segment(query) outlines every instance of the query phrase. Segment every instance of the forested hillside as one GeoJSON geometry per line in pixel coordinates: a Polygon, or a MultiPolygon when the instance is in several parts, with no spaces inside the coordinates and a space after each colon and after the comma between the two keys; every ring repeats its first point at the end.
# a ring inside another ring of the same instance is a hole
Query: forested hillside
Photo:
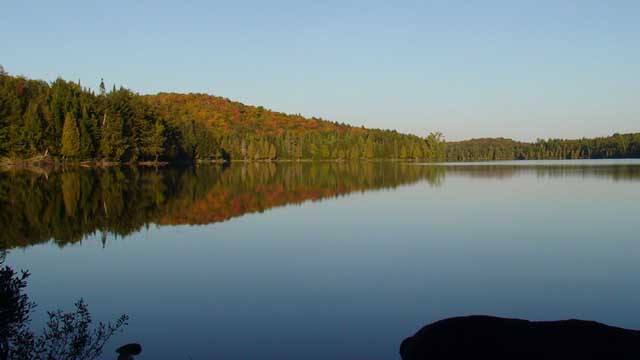
{"type": "Polygon", "coordinates": [[[444,156],[444,143],[440,134],[434,133],[425,138],[412,135],[401,134],[395,131],[371,129],[346,125],[315,118],[308,119],[298,115],[292,115],[271,111],[259,106],[249,106],[224,98],[201,94],[184,94],[163,93],[152,96],[144,96],[144,100],[164,119],[168,119],[171,123],[183,128],[183,134],[195,140],[196,158],[198,146],[198,133],[209,130],[225,156],[234,159],[349,159],[353,160],[364,159],[442,160],[444,156]]]}
{"type": "Polygon", "coordinates": [[[446,161],[473,161],[496,160],[522,160],[545,159],[592,159],[615,158],[640,158],[640,132],[631,134],[616,134],[612,136],[589,139],[568,140],[560,139],[539,140],[534,143],[519,142],[509,139],[500,138],[482,139],[475,139],[457,142],[448,142],[446,148],[446,161]]]}
{"type": "Polygon", "coordinates": [[[201,94],[163,94],[142,96],[125,88],[107,90],[102,82],[97,94],[80,84],[59,79],[51,83],[8,75],[3,71],[0,75],[0,157],[27,158],[46,155],[73,161],[100,160],[115,162],[198,160],[293,160],[312,159],[323,160],[394,159],[417,160],[440,160],[444,158],[444,144],[440,134],[431,134],[425,138],[391,131],[360,128],[313,118],[309,119],[298,115],[289,115],[231,101],[224,98],[201,94]]]}
{"type": "Polygon", "coordinates": [[[571,140],[551,139],[528,143],[501,138],[471,140],[445,143],[440,133],[432,133],[424,138],[388,130],[370,129],[268,110],[260,106],[250,106],[224,98],[203,94],[162,93],[155,95],[140,95],[123,87],[107,90],[102,81],[97,94],[78,83],[58,79],[51,83],[9,75],[0,68],[0,158],[24,159],[43,156],[70,161],[107,161],[112,162],[226,160],[354,160],[467,161],[528,159],[567,159],[640,157],[640,134],[619,134],[602,138],[571,140]]]}

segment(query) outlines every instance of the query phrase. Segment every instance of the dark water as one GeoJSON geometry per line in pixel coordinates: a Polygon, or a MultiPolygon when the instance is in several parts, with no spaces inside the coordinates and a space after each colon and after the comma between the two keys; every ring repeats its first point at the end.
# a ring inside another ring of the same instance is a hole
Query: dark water
{"type": "Polygon", "coordinates": [[[522,162],[443,166],[379,163],[234,164],[229,167],[203,166],[192,169],[119,169],[70,171],[53,173],[0,172],[0,237],[10,266],[32,270],[28,292],[39,305],[34,324],[41,324],[45,310],[68,306],[83,296],[96,320],[109,320],[124,312],[130,315],[130,326],[109,344],[105,358],[110,358],[114,347],[133,340],[144,344],[143,359],[396,359],[400,341],[426,323],[445,317],[477,313],[534,319],[586,318],[629,328],[640,328],[640,260],[640,161],[522,162]]]}

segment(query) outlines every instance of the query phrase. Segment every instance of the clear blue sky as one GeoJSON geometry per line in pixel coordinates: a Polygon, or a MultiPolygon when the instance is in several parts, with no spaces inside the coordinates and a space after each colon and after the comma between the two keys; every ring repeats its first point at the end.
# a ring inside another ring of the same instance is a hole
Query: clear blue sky
{"type": "Polygon", "coordinates": [[[539,137],[576,137],[605,135],[617,132],[640,131],[640,1],[383,1],[184,1],[54,1],[4,0],[0,8],[0,62],[9,73],[50,80],[59,76],[96,87],[103,76],[108,85],[123,85],[142,93],[165,91],[209,93],[277,110],[371,127],[392,128],[421,135],[438,130],[451,140],[473,137],[502,136],[531,141],[539,137]]]}

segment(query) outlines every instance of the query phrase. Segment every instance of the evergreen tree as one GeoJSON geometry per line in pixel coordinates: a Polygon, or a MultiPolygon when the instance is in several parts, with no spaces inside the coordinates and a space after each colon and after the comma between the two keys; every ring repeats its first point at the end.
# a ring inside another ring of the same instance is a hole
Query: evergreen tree
{"type": "Polygon", "coordinates": [[[66,157],[73,158],[77,158],[80,154],[80,135],[78,127],[75,119],[72,114],[68,112],[65,117],[62,135],[61,148],[61,154],[66,157]]]}
{"type": "Polygon", "coordinates": [[[85,159],[92,158],[94,153],[94,146],[91,131],[88,122],[90,120],[83,118],[79,121],[80,139],[80,156],[85,159]]]}
{"type": "Polygon", "coordinates": [[[104,124],[101,133],[100,150],[100,154],[106,159],[114,161],[120,161],[126,152],[128,148],[123,132],[123,126],[122,119],[118,116],[107,116],[105,113],[104,124]]]}
{"type": "Polygon", "coordinates": [[[80,139],[81,153],[81,157],[87,159],[95,157],[95,139],[96,123],[95,119],[91,118],[89,114],[88,106],[84,105],[82,108],[82,115],[79,121],[80,139]]]}
{"type": "Polygon", "coordinates": [[[24,138],[28,144],[30,156],[39,152],[42,146],[43,130],[42,120],[40,116],[38,103],[31,101],[28,106],[24,116],[24,138]]]}

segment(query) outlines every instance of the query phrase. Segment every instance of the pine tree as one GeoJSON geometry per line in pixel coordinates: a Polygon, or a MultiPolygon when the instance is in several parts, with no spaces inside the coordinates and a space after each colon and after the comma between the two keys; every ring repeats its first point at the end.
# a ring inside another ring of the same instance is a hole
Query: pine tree
{"type": "Polygon", "coordinates": [[[65,118],[62,135],[61,150],[62,155],[66,157],[73,158],[77,158],[80,154],[80,135],[78,127],[75,119],[72,114],[69,112],[67,112],[65,118]]]}
{"type": "Polygon", "coordinates": [[[116,161],[120,161],[128,148],[124,136],[122,119],[118,116],[106,116],[105,114],[104,126],[102,130],[100,141],[100,153],[104,158],[116,161]]]}
{"type": "Polygon", "coordinates": [[[32,154],[38,153],[42,145],[42,139],[43,135],[42,126],[42,120],[39,111],[39,106],[35,101],[31,101],[28,106],[24,116],[24,137],[28,143],[29,148],[29,152],[32,154]]]}
{"type": "Polygon", "coordinates": [[[94,157],[95,148],[94,139],[94,134],[95,120],[91,119],[88,112],[87,106],[86,105],[82,107],[82,115],[79,121],[80,139],[80,153],[81,157],[86,159],[94,157]]]}
{"type": "Polygon", "coordinates": [[[94,145],[92,139],[91,132],[88,123],[89,120],[85,120],[84,118],[79,121],[80,139],[80,157],[87,159],[93,157],[94,149],[94,145]]]}

